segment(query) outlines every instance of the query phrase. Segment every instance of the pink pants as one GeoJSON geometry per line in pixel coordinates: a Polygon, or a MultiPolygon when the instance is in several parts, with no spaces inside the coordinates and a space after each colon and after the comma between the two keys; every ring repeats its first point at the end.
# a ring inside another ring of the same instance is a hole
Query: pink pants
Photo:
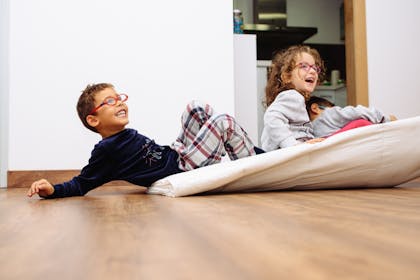
{"type": "Polygon", "coordinates": [[[363,119],[358,119],[350,122],[343,127],[342,128],[331,135],[330,136],[343,132],[349,130],[356,128],[365,126],[373,124],[373,123],[367,120],[363,119]]]}

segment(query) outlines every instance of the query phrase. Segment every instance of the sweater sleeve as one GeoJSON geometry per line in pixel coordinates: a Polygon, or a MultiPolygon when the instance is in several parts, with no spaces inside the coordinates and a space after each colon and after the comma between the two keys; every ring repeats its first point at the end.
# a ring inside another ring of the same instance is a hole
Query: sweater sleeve
{"type": "Polygon", "coordinates": [[[299,143],[295,137],[290,127],[296,124],[303,125],[301,124],[309,122],[304,102],[304,98],[298,93],[294,91],[286,91],[279,94],[274,102],[268,107],[264,117],[264,136],[262,139],[262,146],[264,150],[271,150],[279,148],[283,148],[293,146],[299,143]]]}
{"type": "Polygon", "coordinates": [[[332,121],[336,122],[341,127],[351,121],[359,119],[365,119],[375,124],[389,121],[389,119],[380,111],[374,108],[369,108],[361,105],[355,106],[357,107],[352,106],[348,106],[341,108],[337,106],[330,109],[328,109],[329,117],[332,121]]]}
{"type": "Polygon", "coordinates": [[[91,190],[108,182],[112,180],[112,161],[105,151],[102,147],[95,147],[89,160],[89,164],[84,167],[79,175],[73,178],[69,181],[59,184],[54,185],[54,194],[45,198],[58,198],[74,196],[82,196],[91,190]]]}
{"type": "Polygon", "coordinates": [[[355,106],[357,107],[351,106],[342,107],[336,106],[326,109],[314,122],[313,120],[314,133],[316,137],[324,137],[330,135],[343,127],[350,122],[359,119],[364,119],[376,124],[391,121],[382,112],[374,108],[369,108],[361,105],[355,106]]]}

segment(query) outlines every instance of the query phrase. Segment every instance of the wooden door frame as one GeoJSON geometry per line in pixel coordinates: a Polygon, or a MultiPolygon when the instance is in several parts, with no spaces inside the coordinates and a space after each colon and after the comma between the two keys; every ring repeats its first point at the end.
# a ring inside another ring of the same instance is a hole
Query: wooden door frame
{"type": "Polygon", "coordinates": [[[368,85],[367,43],[366,40],[366,11],[365,0],[344,0],[345,33],[346,74],[347,102],[350,105],[359,105],[369,106],[368,85]]]}

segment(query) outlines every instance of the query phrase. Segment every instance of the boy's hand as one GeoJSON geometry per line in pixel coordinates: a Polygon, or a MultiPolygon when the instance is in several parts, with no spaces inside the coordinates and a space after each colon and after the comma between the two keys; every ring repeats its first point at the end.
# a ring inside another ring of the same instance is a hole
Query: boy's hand
{"type": "Polygon", "coordinates": [[[40,197],[45,197],[53,194],[54,192],[54,188],[51,183],[49,183],[46,179],[43,179],[33,182],[27,193],[27,196],[30,197],[37,193],[40,197]]]}
{"type": "Polygon", "coordinates": [[[311,139],[304,142],[307,143],[312,144],[316,143],[321,142],[325,140],[325,138],[313,138],[315,139],[311,139]]]}
{"type": "Polygon", "coordinates": [[[390,121],[396,121],[397,119],[398,118],[394,115],[390,115],[390,117],[389,115],[390,121]]]}

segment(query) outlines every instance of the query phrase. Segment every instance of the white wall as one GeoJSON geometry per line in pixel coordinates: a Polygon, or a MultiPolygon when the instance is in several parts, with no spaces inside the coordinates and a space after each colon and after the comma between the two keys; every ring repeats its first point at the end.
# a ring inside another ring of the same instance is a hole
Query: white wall
{"type": "Polygon", "coordinates": [[[419,50],[420,42],[420,19],[418,12],[420,9],[420,1],[408,0],[402,0],[397,2],[389,0],[382,1],[366,1],[366,19],[368,66],[369,98],[369,105],[376,107],[389,114],[393,113],[399,118],[403,118],[416,116],[420,116],[420,101],[419,76],[420,54],[419,50]]]}
{"type": "Polygon", "coordinates": [[[8,121],[9,107],[9,72],[8,74],[9,63],[9,0],[0,0],[0,71],[0,187],[5,187],[7,183],[8,155],[8,129],[9,125],[8,121]]]}
{"type": "Polygon", "coordinates": [[[318,33],[306,40],[305,43],[318,44],[344,44],[344,41],[340,40],[340,6],[343,0],[287,0],[286,6],[287,12],[287,25],[295,27],[318,27],[318,33]]]}
{"type": "Polygon", "coordinates": [[[220,112],[234,113],[233,78],[232,1],[208,1],[182,0],[178,1],[80,0],[67,1],[43,0],[36,1],[14,0],[10,2],[10,65],[9,71],[10,113],[9,153],[8,170],[79,169],[86,164],[95,143],[100,140],[99,136],[85,129],[78,118],[75,106],[81,91],[88,83],[112,82],[119,91],[129,94],[130,122],[129,127],[135,128],[162,144],[170,144],[177,136],[180,123],[180,115],[186,103],[194,98],[209,102],[220,112]],[[203,15],[218,15],[216,20],[203,20],[203,15]]]}

